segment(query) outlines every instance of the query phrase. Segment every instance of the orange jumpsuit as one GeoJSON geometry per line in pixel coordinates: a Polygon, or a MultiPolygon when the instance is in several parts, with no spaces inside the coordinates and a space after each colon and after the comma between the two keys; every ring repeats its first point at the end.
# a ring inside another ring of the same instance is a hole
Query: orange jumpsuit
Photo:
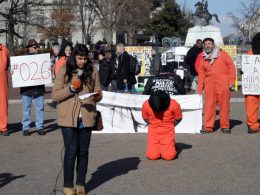
{"type": "Polygon", "coordinates": [[[54,72],[56,77],[57,77],[59,69],[66,64],[67,58],[64,56],[63,56],[59,58],[55,64],[54,72]]]}
{"type": "Polygon", "coordinates": [[[0,108],[1,106],[0,113],[0,131],[7,131],[8,113],[8,81],[7,70],[9,62],[9,53],[8,49],[4,46],[0,44],[0,90],[0,108]]]}
{"type": "MultiPolygon", "coordinates": [[[[260,95],[246,95],[245,98],[246,109],[247,125],[253,130],[257,130],[259,127],[258,116],[258,112],[260,100],[260,95]]],[[[246,54],[251,55],[253,55],[253,51],[251,50],[246,54]]]]}
{"type": "Polygon", "coordinates": [[[198,93],[201,94],[204,88],[205,99],[204,112],[204,129],[208,131],[213,131],[214,127],[216,112],[216,105],[218,104],[220,108],[220,126],[222,129],[226,128],[230,128],[229,120],[230,104],[230,91],[229,87],[235,83],[235,79],[236,75],[235,66],[230,56],[224,51],[220,50],[219,57],[214,60],[213,64],[210,64],[210,60],[201,59],[199,66],[198,83],[198,93]]]}
{"type": "Polygon", "coordinates": [[[174,121],[182,119],[182,112],[180,106],[176,101],[171,99],[169,109],[164,112],[158,113],[154,113],[152,109],[149,104],[148,100],[144,102],[142,109],[142,113],[143,119],[149,121],[148,134],[148,143],[147,148],[146,157],[151,160],[156,160],[161,157],[165,160],[173,160],[176,156],[175,138],[174,121]]]}

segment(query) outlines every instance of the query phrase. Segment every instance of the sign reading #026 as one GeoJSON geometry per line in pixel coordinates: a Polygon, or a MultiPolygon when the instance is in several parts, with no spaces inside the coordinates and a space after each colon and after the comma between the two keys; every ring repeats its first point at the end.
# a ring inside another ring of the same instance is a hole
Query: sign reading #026
{"type": "Polygon", "coordinates": [[[242,55],[242,69],[243,73],[242,78],[242,90],[243,94],[248,95],[260,95],[260,55],[242,55]]]}
{"type": "Polygon", "coordinates": [[[46,54],[40,54],[32,55],[18,56],[12,57],[10,58],[11,64],[11,71],[13,72],[12,76],[12,80],[13,88],[29,86],[33,86],[47,84],[52,83],[51,71],[49,70],[50,68],[50,54],[48,53],[46,54]]]}

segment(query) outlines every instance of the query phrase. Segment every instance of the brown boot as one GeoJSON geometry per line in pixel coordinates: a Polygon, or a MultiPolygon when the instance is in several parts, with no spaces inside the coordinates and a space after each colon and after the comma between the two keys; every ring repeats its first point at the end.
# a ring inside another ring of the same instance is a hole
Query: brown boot
{"type": "Polygon", "coordinates": [[[65,187],[64,190],[65,195],[76,195],[75,190],[73,188],[69,188],[65,187]]]}
{"type": "Polygon", "coordinates": [[[85,192],[85,187],[80,185],[76,185],[76,194],[79,195],[87,195],[86,190],[85,192]]]}

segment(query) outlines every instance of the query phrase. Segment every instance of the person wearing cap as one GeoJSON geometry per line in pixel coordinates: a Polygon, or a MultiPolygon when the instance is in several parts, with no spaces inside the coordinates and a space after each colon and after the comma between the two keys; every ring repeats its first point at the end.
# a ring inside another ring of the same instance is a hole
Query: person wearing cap
{"type": "MultiPolygon", "coordinates": [[[[22,110],[23,108],[22,117],[22,128],[23,134],[24,136],[28,136],[30,135],[30,131],[31,119],[30,112],[32,104],[32,100],[34,100],[35,106],[35,122],[36,128],[38,135],[45,135],[43,124],[44,110],[44,98],[45,86],[43,85],[36,85],[38,86],[21,87],[20,89],[20,93],[22,97],[22,110]]],[[[26,47],[27,49],[27,55],[34,55],[39,53],[39,46],[38,42],[34,39],[30,39],[26,47]]]]}
{"type": "Polygon", "coordinates": [[[157,46],[153,46],[155,47],[152,47],[152,52],[151,50],[152,57],[150,69],[150,75],[156,75],[160,73],[161,67],[162,66],[161,61],[161,54],[159,52],[159,48],[157,46]]]}
{"type": "Polygon", "coordinates": [[[161,158],[165,160],[174,160],[177,154],[175,143],[175,128],[179,123],[182,119],[182,113],[181,108],[178,102],[170,98],[170,96],[164,91],[159,90],[151,94],[148,101],[147,99],[142,106],[142,116],[144,120],[148,125],[148,142],[147,146],[146,157],[150,160],[156,160],[161,158]]]}
{"type": "MultiPolygon", "coordinates": [[[[259,127],[258,116],[259,107],[260,99],[260,95],[247,95],[245,96],[246,114],[246,119],[248,127],[248,133],[257,133],[260,131],[259,127]]],[[[248,53],[246,54],[253,55],[260,55],[260,32],[259,32],[253,37],[252,42],[252,50],[248,51],[248,53]]]]}
{"type": "Polygon", "coordinates": [[[206,38],[203,40],[204,48],[202,58],[199,65],[198,84],[198,94],[202,95],[203,91],[205,96],[204,117],[204,126],[200,133],[212,133],[214,129],[214,126],[216,114],[216,105],[218,104],[220,108],[220,126],[223,133],[231,133],[230,126],[229,118],[230,106],[230,89],[233,88],[235,82],[236,74],[235,66],[230,56],[225,52],[216,47],[212,38],[206,38]]]}
{"type": "Polygon", "coordinates": [[[0,44],[0,86],[1,90],[0,101],[1,108],[0,117],[0,135],[4,136],[8,136],[9,134],[7,125],[8,121],[8,79],[7,72],[9,64],[9,52],[7,48],[2,44],[0,44]]]}
{"type": "Polygon", "coordinates": [[[105,47],[104,52],[100,52],[99,57],[99,73],[100,77],[101,89],[104,91],[108,91],[108,87],[111,82],[111,57],[112,59],[111,49],[105,47]]]}

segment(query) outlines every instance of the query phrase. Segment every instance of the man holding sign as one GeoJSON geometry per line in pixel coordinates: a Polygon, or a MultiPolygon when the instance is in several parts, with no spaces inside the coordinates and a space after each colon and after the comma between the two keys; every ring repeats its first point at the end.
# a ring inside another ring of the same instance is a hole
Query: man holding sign
{"type": "Polygon", "coordinates": [[[0,99],[1,110],[0,115],[0,135],[4,136],[8,136],[9,134],[9,132],[7,130],[8,112],[8,78],[7,73],[9,62],[9,54],[8,50],[4,45],[0,44],[0,86],[1,90],[0,99]]]}
{"type": "Polygon", "coordinates": [[[249,51],[248,54],[253,56],[243,55],[242,60],[242,73],[243,71],[242,80],[243,94],[245,94],[246,112],[248,129],[248,133],[256,133],[260,131],[259,126],[258,118],[258,114],[260,99],[260,66],[260,33],[257,33],[254,37],[252,41],[252,50],[249,51]]]}
{"type": "MultiPolygon", "coordinates": [[[[22,97],[23,108],[22,119],[22,125],[23,135],[25,136],[29,136],[30,134],[30,128],[31,120],[30,111],[32,104],[32,100],[34,100],[35,106],[35,115],[36,113],[35,122],[36,127],[38,135],[45,135],[45,133],[43,130],[43,125],[44,105],[44,98],[45,86],[43,85],[35,85],[37,86],[21,87],[20,89],[20,93],[22,97]]],[[[30,55],[38,54],[39,52],[39,46],[36,40],[32,39],[30,39],[26,47],[28,50],[27,54],[30,55]]]]}

